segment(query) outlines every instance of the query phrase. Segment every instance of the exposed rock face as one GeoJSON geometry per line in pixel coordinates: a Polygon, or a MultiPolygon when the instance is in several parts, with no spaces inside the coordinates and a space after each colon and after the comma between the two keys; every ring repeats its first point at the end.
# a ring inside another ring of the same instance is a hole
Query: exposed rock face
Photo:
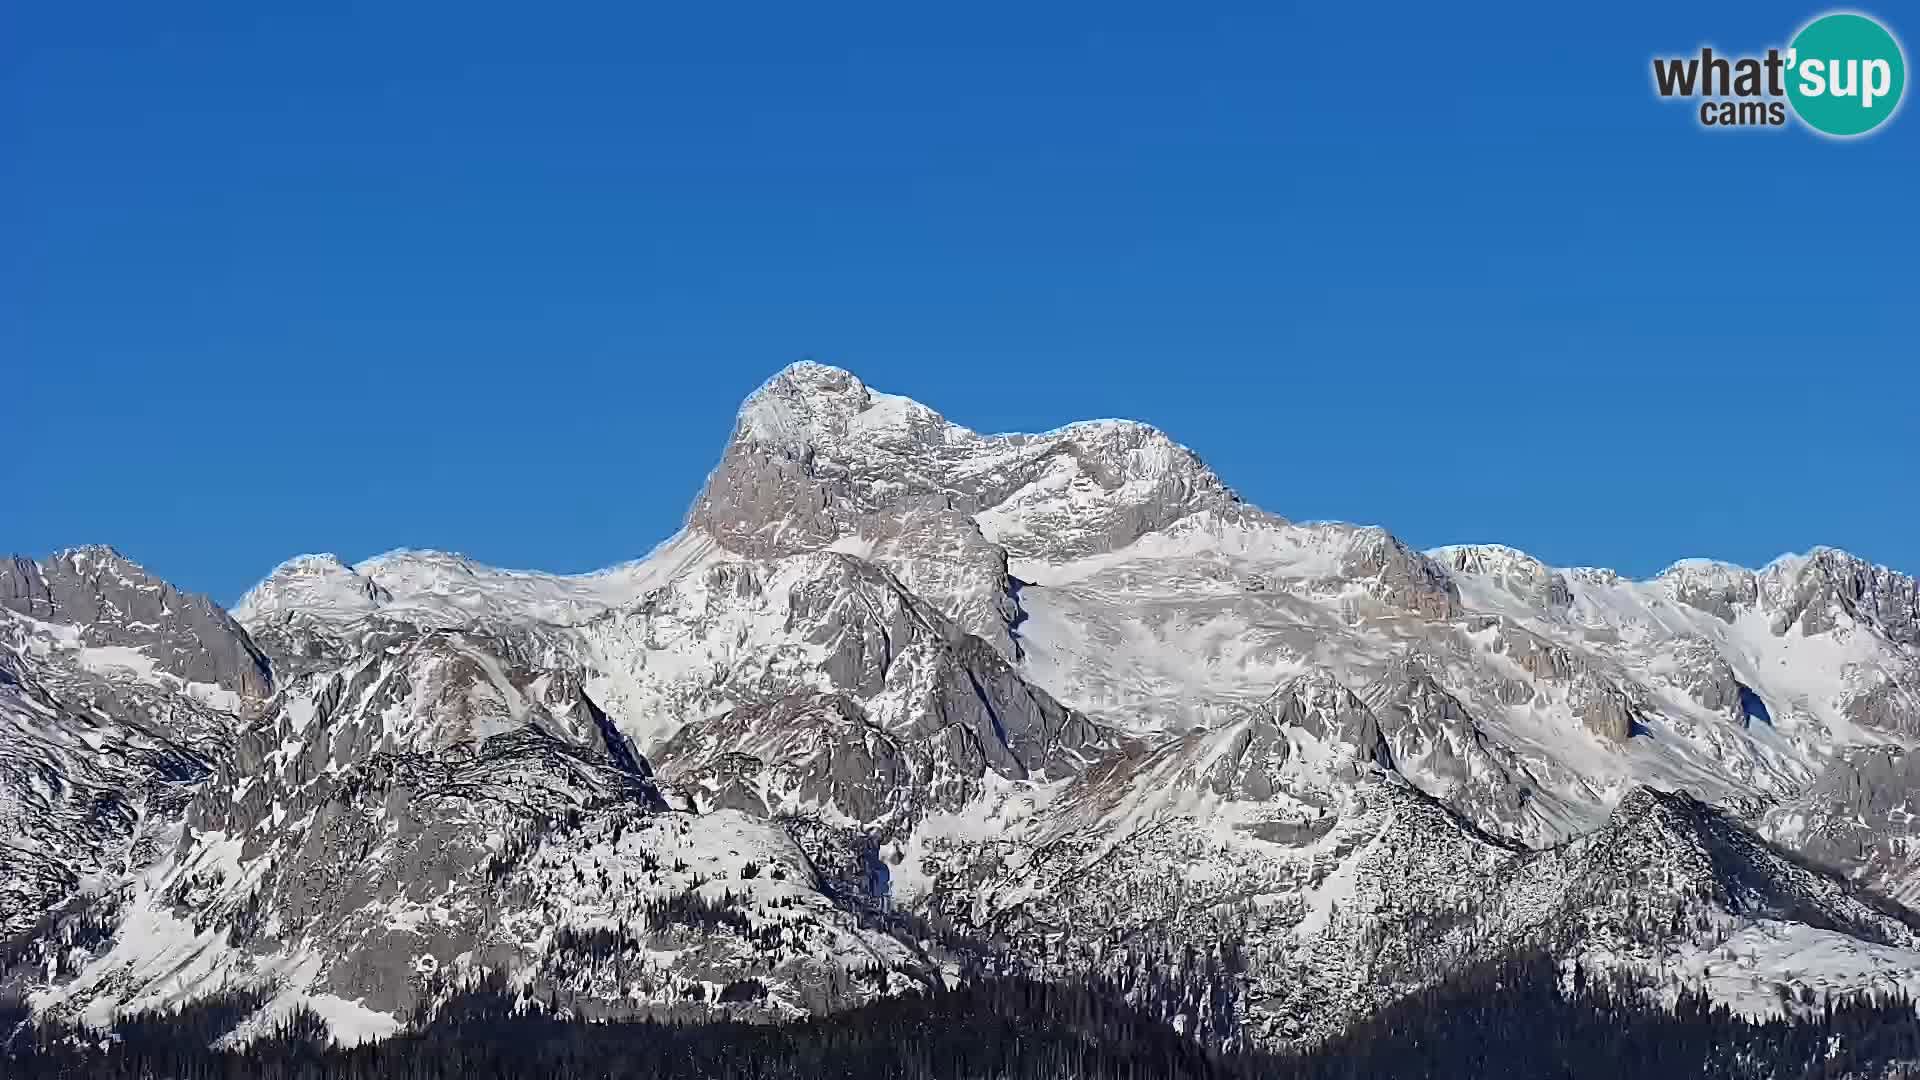
{"type": "Polygon", "coordinates": [[[226,969],[240,975],[268,958],[296,958],[316,969],[304,990],[354,1000],[377,1013],[404,1013],[431,987],[424,975],[467,951],[490,950],[517,957],[516,967],[537,963],[524,944],[491,928],[513,901],[494,889],[530,844],[557,837],[569,816],[642,818],[667,809],[645,769],[593,721],[594,710],[573,685],[518,668],[493,643],[445,631],[428,631],[384,653],[288,688],[277,711],[241,735],[230,760],[189,808],[178,856],[188,870],[162,902],[180,917],[230,925],[226,969]]]}
{"type": "Polygon", "coordinates": [[[659,748],[681,724],[744,705],[763,708],[799,691],[844,692],[863,702],[878,724],[918,738],[953,729],[964,754],[1020,779],[1055,762],[1059,752],[1101,741],[1094,729],[1020,678],[1005,657],[912,593],[886,568],[843,553],[818,552],[762,563],[726,562],[688,574],[636,604],[580,628],[586,664],[600,672],[590,681],[613,711],[638,721],[628,726],[645,752],[659,748]],[[655,658],[674,654],[679,657],[663,667],[655,658]]]}
{"type": "Polygon", "coordinates": [[[1758,830],[1765,836],[1874,889],[1910,904],[1920,899],[1920,875],[1915,864],[1920,857],[1920,755],[1900,746],[1858,747],[1835,757],[1810,787],[1782,805],[1765,813],[1758,830]]]}
{"type": "Polygon", "coordinates": [[[1075,424],[1044,435],[983,436],[955,425],[918,403],[871,391],[848,371],[802,362],[782,371],[747,399],[723,459],[695,505],[689,522],[740,553],[756,557],[787,555],[827,546],[855,529],[862,515],[947,510],[980,517],[990,537],[1017,557],[1051,560],[1113,550],[1199,509],[1229,506],[1238,501],[1194,455],[1150,427],[1122,420],[1075,424]]]}
{"type": "MultiPolygon", "coordinates": [[[[1839,882],[1786,859],[1727,815],[1682,793],[1667,793],[1643,787],[1628,792],[1602,830],[1524,860],[1508,886],[1514,891],[1549,887],[1565,896],[1558,915],[1578,921],[1585,936],[1615,943],[1634,939],[1636,921],[1683,911],[1733,929],[1743,918],[1790,921],[1875,944],[1911,949],[1920,939],[1906,923],[1867,904],[1839,882]],[[1591,903],[1603,895],[1609,902],[1591,903]]],[[[1674,936],[1687,936],[1684,926],[1674,936]]]]}
{"type": "Polygon", "coordinates": [[[1699,638],[1687,638],[1676,642],[1670,655],[1673,661],[1673,682],[1704,708],[1712,712],[1724,714],[1743,724],[1754,718],[1755,709],[1750,692],[1738,679],[1732,668],[1714,649],[1710,642],[1699,638]]]}
{"type": "Polygon", "coordinates": [[[1387,740],[1396,772],[1469,819],[1512,831],[1537,818],[1542,811],[1533,804],[1537,794],[1548,787],[1532,763],[1494,739],[1464,704],[1437,681],[1428,663],[1411,656],[1389,667],[1383,677],[1367,689],[1365,699],[1387,740]]]}
{"type": "Polygon", "coordinates": [[[285,684],[264,716],[241,732],[178,814],[152,875],[92,904],[143,930],[117,938],[40,1000],[54,1013],[150,1003],[220,985],[279,979],[284,1000],[312,1002],[368,1034],[392,1031],[401,1016],[442,996],[471,964],[512,971],[540,993],[565,994],[596,1015],[702,1015],[715,1007],[713,985],[755,977],[767,991],[728,1006],[736,1014],[769,1018],[820,1006],[816,989],[856,964],[873,961],[895,970],[874,985],[835,991],[848,1001],[929,977],[918,960],[825,897],[806,853],[775,824],[709,806],[697,817],[659,791],[649,764],[584,690],[584,679],[550,629],[453,630],[372,619],[334,643],[345,662],[307,672],[285,684]],[[203,983],[183,987],[165,976],[186,955],[203,983]],[[649,949],[681,957],[671,970],[643,960],[649,949]]]}
{"type": "Polygon", "coordinates": [[[243,629],[207,599],[181,593],[106,547],[64,551],[40,563],[18,556],[0,565],[0,837],[0,943],[72,908],[86,895],[149,863],[166,829],[175,825],[193,789],[228,750],[236,726],[258,710],[272,683],[269,665],[243,629]]]}
{"type": "Polygon", "coordinates": [[[108,547],[88,547],[65,551],[40,564],[20,556],[0,565],[0,606],[43,622],[77,626],[87,646],[139,649],[159,669],[189,681],[209,684],[253,698],[263,697],[271,691],[271,672],[267,661],[236,622],[205,597],[180,593],[108,547]]]}
{"type": "Polygon", "coordinates": [[[1635,733],[1637,712],[1631,699],[1622,691],[1598,681],[1590,681],[1578,686],[1576,694],[1576,714],[1589,732],[1616,743],[1623,743],[1635,733]]]}
{"type": "Polygon", "coordinates": [[[196,701],[174,701],[167,693],[111,684],[106,676],[83,671],[69,674],[0,644],[0,834],[8,838],[0,846],[0,943],[18,936],[71,903],[90,878],[115,876],[143,863],[151,855],[152,823],[177,817],[195,782],[204,778],[224,739],[226,719],[196,701]],[[146,715],[165,715],[165,726],[144,723],[146,715]]]}
{"type": "Polygon", "coordinates": [[[1796,626],[1807,636],[1819,635],[1848,624],[1864,625],[1894,643],[1909,646],[1920,645],[1920,589],[1912,577],[1870,564],[1844,552],[1821,547],[1803,559],[1792,560],[1769,568],[1770,598],[1776,608],[1773,623],[1777,634],[1796,626]]]}
{"type": "Polygon", "coordinates": [[[700,801],[765,818],[775,813],[801,813],[812,807],[829,808],[852,820],[877,826],[885,834],[910,828],[927,810],[915,796],[931,782],[932,763],[904,738],[873,724],[861,702],[846,694],[798,693],[766,705],[745,706],[681,729],[661,754],[667,765],[666,778],[681,790],[699,793],[700,801]]]}
{"type": "Polygon", "coordinates": [[[725,454],[690,512],[689,525],[737,554],[762,560],[838,546],[879,561],[949,611],[969,630],[1012,653],[1008,629],[1017,621],[1007,557],[1052,561],[1112,550],[1201,509],[1231,506],[1238,500],[1191,452],[1144,425],[1118,421],[1077,424],[1043,435],[982,436],[948,421],[916,402],[871,391],[852,374],[824,365],[800,362],[782,371],[746,400],[725,454]]]}
{"type": "Polygon", "coordinates": [[[1909,663],[1902,670],[1878,672],[1876,677],[1870,676],[1844,701],[1843,712],[1849,720],[1863,728],[1896,734],[1910,738],[1920,733],[1920,663],[1909,663]]]}
{"type": "Polygon", "coordinates": [[[532,996],[562,995],[585,1015],[789,1017],[959,975],[954,948],[1031,976],[1098,976],[1142,992],[1149,972],[1181,972],[1185,1029],[1218,1043],[1307,1041],[1479,957],[1525,942],[1742,1000],[1713,960],[1733,949],[1763,978],[1833,990],[1919,982],[1920,942],[1841,884],[1844,876],[1899,898],[1920,895],[1910,835],[1920,679],[1913,580],[1826,549],[1753,571],[1693,560],[1642,583],[1603,569],[1558,569],[1498,544],[1415,551],[1380,527],[1288,521],[1240,502],[1193,454],[1145,424],[1099,420],[1038,435],[981,435],[824,365],[799,364],[750,395],[684,529],[644,559],[585,576],[499,570],[450,553],[402,551],[359,562],[305,555],[277,568],[238,605],[239,623],[99,548],[0,569],[0,834],[0,963],[0,989],[31,987],[37,1010],[100,1019],[245,983],[273,983],[279,996],[249,1030],[301,1001],[323,1009],[349,1038],[383,1034],[481,970],[510,971],[532,996]],[[1740,821],[1831,873],[1787,861],[1740,821]],[[1805,957],[1849,957],[1815,972],[1805,957]]]}
{"type": "Polygon", "coordinates": [[[1021,679],[1001,656],[977,637],[946,637],[936,615],[921,634],[904,634],[892,645],[862,655],[874,667],[847,666],[827,691],[784,688],[778,697],[757,696],[711,719],[687,723],[657,751],[665,778],[709,801],[764,816],[831,807],[836,822],[853,822],[878,843],[904,839],[928,814],[961,812],[991,780],[1038,781],[1070,777],[1123,742],[1021,679]]]}
{"type": "Polygon", "coordinates": [[[1350,749],[1355,763],[1370,763],[1381,768],[1392,768],[1392,749],[1378,718],[1356,694],[1322,672],[1311,672],[1297,678],[1281,689],[1272,701],[1274,724],[1281,728],[1296,728],[1325,743],[1350,749]]]}
{"type": "MultiPolygon", "coordinates": [[[[1369,768],[1392,768],[1392,751],[1376,717],[1355,694],[1321,673],[1296,678],[1238,722],[1190,737],[1185,745],[1199,750],[1200,760],[1181,782],[1201,786],[1215,794],[1242,801],[1265,802],[1290,792],[1311,806],[1333,781],[1356,778],[1369,768]]],[[[1266,835],[1313,827],[1300,822],[1291,830],[1268,823],[1266,835]]]]}
{"type": "Polygon", "coordinates": [[[1010,658],[1017,657],[1016,627],[1021,617],[1017,601],[1017,586],[1010,574],[1006,550],[987,540],[971,518],[949,508],[864,516],[855,521],[855,531],[841,541],[842,547],[890,570],[916,596],[924,598],[946,613],[961,630],[986,640],[1010,658]]]}
{"type": "Polygon", "coordinates": [[[1689,560],[1670,567],[1656,579],[1679,602],[1714,615],[1723,621],[1731,622],[1740,610],[1751,608],[1759,598],[1757,575],[1752,570],[1706,560],[1689,560]]]}
{"type": "Polygon", "coordinates": [[[1350,548],[1341,566],[1342,577],[1355,580],[1370,580],[1377,583],[1378,594],[1392,606],[1436,620],[1447,619],[1459,613],[1457,589],[1452,581],[1433,559],[1411,550],[1384,530],[1367,530],[1365,541],[1350,548]]]}
{"type": "Polygon", "coordinates": [[[1563,609],[1572,602],[1571,590],[1564,576],[1528,554],[1502,545],[1483,544],[1453,546],[1437,549],[1434,553],[1449,571],[1483,577],[1530,607],[1544,611],[1563,609]]]}

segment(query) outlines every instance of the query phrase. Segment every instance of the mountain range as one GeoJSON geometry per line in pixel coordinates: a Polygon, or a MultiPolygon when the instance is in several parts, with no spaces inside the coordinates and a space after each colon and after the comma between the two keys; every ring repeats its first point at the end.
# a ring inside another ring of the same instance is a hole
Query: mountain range
{"type": "Polygon", "coordinates": [[[682,530],[639,560],[585,576],[501,570],[442,552],[397,551],[353,565],[328,554],[289,559],[225,612],[102,546],[0,564],[0,987],[45,1017],[96,1023],[248,986],[272,997],[227,1036],[241,1042],[299,1006],[319,1013],[343,1042],[387,1036],[476,980],[503,975],[518,995],[587,1016],[790,1018],[986,973],[1102,981],[1210,1045],[1307,1045],[1470,964],[1525,945],[1670,995],[1695,987],[1754,1015],[1806,1007],[1818,995],[1920,986],[1920,868],[1913,842],[1920,772],[1920,587],[1908,576],[1828,548],[1751,569],[1691,559],[1642,582],[1599,568],[1557,568],[1498,544],[1416,551],[1379,527],[1292,522],[1246,503],[1188,449],[1143,423],[1094,420],[1035,435],[980,435],[825,364],[785,368],[749,397],[682,530]]]}

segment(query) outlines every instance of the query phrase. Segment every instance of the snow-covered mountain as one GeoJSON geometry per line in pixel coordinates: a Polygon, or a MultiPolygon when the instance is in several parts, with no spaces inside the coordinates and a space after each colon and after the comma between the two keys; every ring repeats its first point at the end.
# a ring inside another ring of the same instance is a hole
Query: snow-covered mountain
{"type": "Polygon", "coordinates": [[[228,616],[102,548],[14,562],[0,583],[0,988],[24,993],[40,1013],[94,1018],[260,982],[278,995],[236,1038],[304,1002],[348,1037],[381,1036],[481,971],[504,971],[524,993],[594,1015],[793,1015],[990,968],[1066,977],[1090,973],[1178,1009],[1187,1030],[1221,1041],[1308,1041],[1467,962],[1526,941],[1666,987],[1695,982],[1748,1010],[1784,1008],[1776,986],[1845,990],[1920,982],[1920,924],[1898,905],[1920,895],[1912,834],[1920,766],[1920,592],[1911,578],[1826,548],[1753,570],[1689,560],[1646,582],[1595,569],[1560,569],[1494,544],[1416,552],[1380,528],[1288,521],[1246,504],[1185,447],[1134,421],[1094,421],[1038,435],[980,435],[833,367],[792,365],[750,396],[682,531],[636,562],[578,577],[498,570],[446,553],[399,551],[357,564],[310,554],[277,567],[228,616]]]}

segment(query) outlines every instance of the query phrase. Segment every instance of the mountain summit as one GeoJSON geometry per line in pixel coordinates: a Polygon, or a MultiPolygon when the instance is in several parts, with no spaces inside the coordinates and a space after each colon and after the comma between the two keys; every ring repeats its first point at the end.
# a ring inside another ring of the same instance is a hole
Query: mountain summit
{"type": "Polygon", "coordinates": [[[728,448],[695,507],[690,521],[741,553],[762,554],[830,545],[877,515],[947,511],[974,517],[985,536],[1015,557],[1055,561],[1115,549],[1194,512],[1234,505],[1238,500],[1194,454],[1149,426],[1127,421],[1082,422],[1039,435],[980,436],[914,401],[873,391],[848,371],[804,361],[787,367],[754,392],[743,404],[728,448]]]}

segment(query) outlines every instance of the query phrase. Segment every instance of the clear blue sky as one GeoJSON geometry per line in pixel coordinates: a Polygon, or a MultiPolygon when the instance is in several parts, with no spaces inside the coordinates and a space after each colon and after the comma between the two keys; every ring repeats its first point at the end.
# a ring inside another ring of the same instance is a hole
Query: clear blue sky
{"type": "MultiPolygon", "coordinates": [[[[228,602],[287,555],[331,549],[353,560],[397,546],[448,547],[497,564],[579,571],[641,554],[673,530],[725,440],[737,400],[782,364],[810,354],[983,430],[1039,429],[1086,416],[1137,416],[1189,443],[1250,499],[1285,516],[1379,522],[1418,546],[1498,539],[1562,564],[1603,564],[1644,575],[1683,555],[1757,562],[1822,542],[1920,571],[1919,117],[1911,103],[1877,136],[1845,145],[1790,131],[1714,134],[1651,93],[1649,57],[1780,45],[1820,7],[1755,3],[1245,5],[538,5],[318,4],[305,14],[264,13],[291,4],[7,4],[0,49],[0,546],[32,553],[106,541],[179,583],[228,602]]],[[[1913,52],[1920,16],[1891,4],[1884,13],[1913,52]]]]}

